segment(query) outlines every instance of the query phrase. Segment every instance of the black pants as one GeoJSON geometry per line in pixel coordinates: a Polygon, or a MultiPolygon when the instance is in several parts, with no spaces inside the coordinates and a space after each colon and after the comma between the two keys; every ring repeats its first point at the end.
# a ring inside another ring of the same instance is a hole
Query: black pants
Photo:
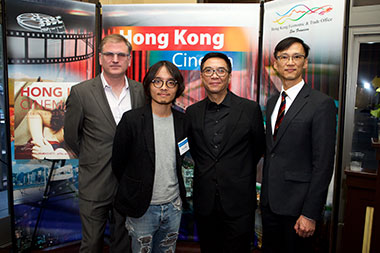
{"type": "Polygon", "coordinates": [[[299,217],[288,216],[280,215],[273,213],[269,206],[261,207],[263,231],[263,242],[262,249],[263,253],[305,253],[314,252],[312,248],[312,243],[313,237],[303,238],[297,235],[294,226],[296,222],[299,217]]]}
{"type": "Polygon", "coordinates": [[[215,204],[212,213],[206,216],[195,214],[197,229],[200,240],[201,253],[247,253],[251,252],[251,243],[254,230],[254,213],[250,213],[239,217],[229,217],[223,210],[218,196],[216,196],[215,204]]]}

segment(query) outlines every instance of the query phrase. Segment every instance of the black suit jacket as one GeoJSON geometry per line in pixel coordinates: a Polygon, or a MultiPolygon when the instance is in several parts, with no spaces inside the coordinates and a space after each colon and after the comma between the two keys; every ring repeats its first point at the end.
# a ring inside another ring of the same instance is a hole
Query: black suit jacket
{"type": "MultiPolygon", "coordinates": [[[[123,215],[137,218],[142,216],[148,208],[151,201],[154,181],[155,169],[155,151],[154,138],[153,119],[151,105],[149,104],[144,107],[126,112],[117,127],[113,146],[112,168],[114,173],[119,181],[119,186],[114,203],[115,208],[123,215]]],[[[178,145],[178,143],[186,138],[186,120],[184,114],[172,109],[174,123],[176,146],[176,167],[181,199],[184,205],[186,205],[186,194],[181,169],[183,158],[185,154],[180,155],[178,145]]]]}
{"type": "Polygon", "coordinates": [[[328,188],[332,175],[335,149],[336,123],[336,108],[333,99],[322,93],[312,89],[305,83],[285,115],[276,137],[276,141],[273,141],[272,132],[271,116],[279,95],[277,94],[268,100],[266,118],[267,125],[266,140],[267,145],[264,165],[261,200],[263,206],[269,205],[273,212],[281,215],[296,216],[302,215],[317,220],[321,215],[326,199],[328,188]]]}
{"type": "MultiPolygon", "coordinates": [[[[79,159],[79,194],[80,198],[93,201],[102,201],[111,200],[116,192],[117,185],[117,181],[112,171],[111,166],[112,146],[114,135],[116,128],[116,123],[114,119],[104,91],[100,76],[98,75],[93,79],[82,82],[72,87],[71,91],[66,103],[66,109],[64,123],[64,133],[65,143],[72,149],[79,159]]],[[[146,101],[142,84],[128,78],[132,108],[137,108],[143,106],[146,101]]]]}
{"type": "Polygon", "coordinates": [[[230,216],[239,216],[249,212],[253,212],[256,207],[256,167],[258,162],[264,151],[264,145],[265,147],[262,113],[257,103],[237,96],[231,92],[231,106],[228,118],[224,137],[222,141],[220,153],[216,156],[213,155],[204,135],[205,131],[205,125],[204,120],[207,101],[205,99],[189,107],[186,112],[189,124],[189,137],[190,151],[195,163],[193,196],[194,206],[194,211],[202,215],[209,215],[214,205],[215,195],[218,190],[224,211],[230,216]]]}

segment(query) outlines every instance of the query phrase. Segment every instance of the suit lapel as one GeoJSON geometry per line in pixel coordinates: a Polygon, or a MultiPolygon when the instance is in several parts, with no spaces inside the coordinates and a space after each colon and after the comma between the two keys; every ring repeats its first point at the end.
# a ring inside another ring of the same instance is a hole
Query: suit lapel
{"type": "Polygon", "coordinates": [[[131,106],[132,109],[139,107],[138,104],[137,98],[138,96],[138,90],[136,86],[140,84],[135,81],[128,78],[128,83],[130,92],[131,106]]]}
{"type": "Polygon", "coordinates": [[[198,116],[194,119],[199,121],[193,125],[196,125],[201,126],[201,131],[202,139],[207,147],[209,148],[207,148],[210,152],[208,153],[212,156],[213,156],[212,152],[209,150],[213,150],[212,149],[209,142],[205,140],[207,140],[205,134],[205,117],[206,111],[207,101],[208,100],[204,99],[196,105],[198,107],[197,111],[198,111],[200,115],[196,115],[198,116]]]}
{"type": "Polygon", "coordinates": [[[267,106],[266,117],[266,128],[267,144],[269,147],[272,146],[273,142],[272,125],[272,120],[271,120],[274,109],[275,106],[277,101],[280,94],[281,93],[278,93],[276,94],[268,100],[267,106]]]}
{"type": "Polygon", "coordinates": [[[181,157],[179,152],[178,143],[182,141],[183,140],[184,132],[183,121],[185,120],[183,115],[180,113],[179,113],[173,109],[172,109],[174,125],[175,135],[175,141],[176,159],[176,164],[180,164],[181,162],[181,157]]]}
{"type": "MultiPolygon", "coordinates": [[[[142,119],[143,123],[142,125],[144,130],[143,131],[147,149],[149,154],[149,156],[153,164],[155,164],[155,151],[153,122],[153,117],[152,113],[151,106],[150,104],[146,104],[144,112],[142,116],[144,118],[142,119]]],[[[153,170],[154,168],[156,166],[153,166],[153,170]]]]}
{"type": "Polygon", "coordinates": [[[242,108],[238,105],[241,103],[241,100],[238,100],[236,96],[231,92],[230,91],[231,101],[231,105],[230,112],[228,116],[227,121],[225,132],[222,140],[221,147],[219,154],[219,155],[223,155],[222,154],[225,149],[226,144],[227,144],[235,128],[240,117],[242,112],[242,108]]]}
{"type": "Polygon", "coordinates": [[[100,76],[98,75],[95,79],[93,83],[92,82],[93,87],[91,90],[91,92],[95,98],[95,100],[98,104],[101,109],[102,110],[106,120],[111,124],[114,129],[116,129],[116,123],[115,121],[107,99],[105,94],[103,85],[102,84],[100,76]]]}
{"type": "Polygon", "coordinates": [[[310,87],[305,83],[303,87],[298,94],[293,102],[285,115],[281,124],[278,130],[278,131],[274,145],[276,145],[279,141],[286,131],[287,127],[288,127],[292,120],[305,105],[307,103],[307,99],[310,93],[310,87]]]}

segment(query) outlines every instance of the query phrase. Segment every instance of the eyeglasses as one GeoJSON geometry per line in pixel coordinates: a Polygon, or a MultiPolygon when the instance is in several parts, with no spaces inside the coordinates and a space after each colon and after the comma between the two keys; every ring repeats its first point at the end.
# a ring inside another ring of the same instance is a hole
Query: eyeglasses
{"type": "Polygon", "coordinates": [[[130,54],[119,52],[120,53],[108,52],[105,52],[101,53],[105,58],[111,60],[109,59],[114,59],[114,56],[117,55],[118,59],[123,60],[128,57],[130,56],[130,54]]]}
{"type": "Polygon", "coordinates": [[[177,83],[177,81],[176,80],[172,80],[172,79],[166,81],[159,79],[153,79],[151,82],[155,88],[159,88],[163,87],[164,83],[165,83],[168,88],[172,88],[176,87],[177,83]]]}
{"type": "Polygon", "coordinates": [[[300,63],[305,57],[305,55],[297,54],[296,54],[292,56],[290,56],[286,54],[278,56],[277,55],[277,59],[282,63],[286,63],[291,59],[296,63],[300,63]]]}
{"type": "Polygon", "coordinates": [[[229,72],[228,70],[222,67],[215,69],[213,69],[209,67],[208,67],[203,70],[202,71],[202,72],[204,76],[211,77],[214,73],[215,72],[219,77],[223,77],[227,75],[229,72]]]}

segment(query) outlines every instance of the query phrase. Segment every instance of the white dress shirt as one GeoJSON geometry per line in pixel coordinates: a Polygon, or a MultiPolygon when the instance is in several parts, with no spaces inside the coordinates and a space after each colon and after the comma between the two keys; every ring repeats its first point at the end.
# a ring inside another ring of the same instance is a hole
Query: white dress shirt
{"type": "MultiPolygon", "coordinates": [[[[285,108],[285,115],[298,94],[302,88],[305,83],[303,79],[302,81],[290,88],[285,91],[283,87],[282,85],[281,93],[280,94],[284,91],[286,92],[287,95],[285,99],[286,103],[285,108]]],[[[281,96],[282,98],[281,94],[278,99],[275,106],[271,116],[272,134],[273,135],[279,108],[281,103],[281,96]]]]}
{"type": "Polygon", "coordinates": [[[125,87],[123,88],[121,93],[119,97],[118,97],[113,93],[112,88],[107,82],[104,77],[103,72],[101,74],[101,79],[106,96],[109,105],[115,121],[117,125],[118,124],[124,112],[125,112],[132,109],[131,102],[129,86],[127,78],[125,76],[125,87]]]}

